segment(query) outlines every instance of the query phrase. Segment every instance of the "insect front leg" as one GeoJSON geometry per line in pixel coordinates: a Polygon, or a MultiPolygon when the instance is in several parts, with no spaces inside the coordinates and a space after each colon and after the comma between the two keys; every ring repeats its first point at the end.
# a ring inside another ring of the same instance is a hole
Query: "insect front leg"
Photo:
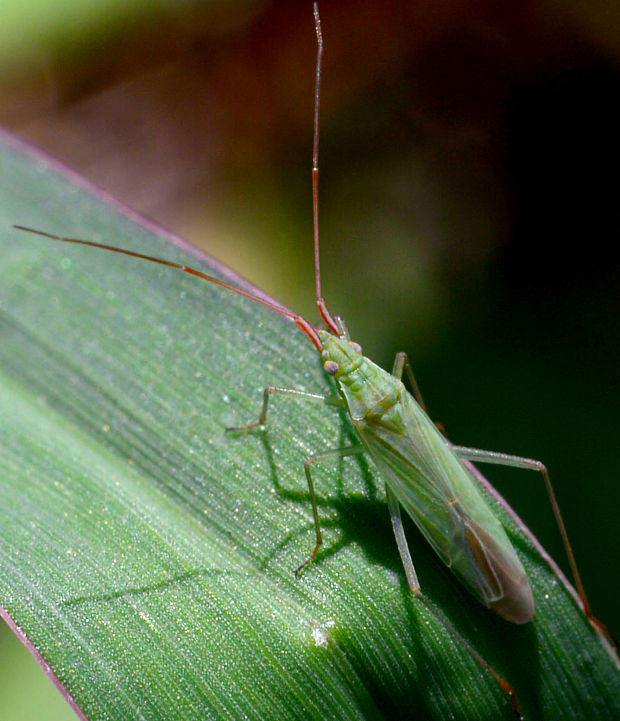
{"type": "Polygon", "coordinates": [[[324,396],[294,389],[290,389],[274,386],[269,386],[264,388],[262,409],[258,421],[246,425],[226,428],[226,432],[236,432],[241,433],[250,431],[256,428],[264,428],[266,425],[269,400],[272,395],[277,395],[295,398],[298,400],[320,402],[335,406],[344,406],[343,400],[337,396],[324,396]]]}
{"type": "Polygon", "coordinates": [[[411,363],[406,352],[398,352],[395,357],[392,373],[393,376],[401,380],[403,372],[405,369],[415,399],[425,412],[427,412],[427,408],[422,396],[419,386],[415,377],[411,363]]]}
{"type": "MultiPolygon", "coordinates": [[[[392,375],[401,381],[403,372],[406,371],[412,392],[414,397],[424,412],[428,414],[428,411],[420,390],[419,386],[415,377],[412,366],[407,354],[404,352],[397,352],[392,371],[392,375]]],[[[447,435],[445,426],[440,422],[434,422],[435,426],[439,429],[442,434],[447,435]]]]}
{"type": "Polygon", "coordinates": [[[499,465],[536,471],[540,473],[543,479],[570,566],[575,586],[580,597],[585,615],[596,627],[602,631],[607,638],[617,649],[618,643],[605,625],[593,615],[577,565],[575,557],[546,466],[538,460],[497,452],[458,446],[452,446],[452,449],[461,460],[499,465]]]}

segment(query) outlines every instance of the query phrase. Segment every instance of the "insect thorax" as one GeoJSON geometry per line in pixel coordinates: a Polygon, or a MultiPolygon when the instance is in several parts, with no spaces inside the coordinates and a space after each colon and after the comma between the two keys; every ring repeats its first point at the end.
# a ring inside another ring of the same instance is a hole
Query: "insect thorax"
{"type": "Polygon", "coordinates": [[[404,387],[400,380],[391,375],[364,356],[360,351],[358,345],[351,342],[348,338],[336,336],[320,330],[320,336],[324,345],[323,358],[327,369],[328,363],[335,372],[327,371],[336,378],[340,391],[346,402],[354,423],[365,422],[386,425],[396,432],[403,430],[398,407],[404,387]]]}

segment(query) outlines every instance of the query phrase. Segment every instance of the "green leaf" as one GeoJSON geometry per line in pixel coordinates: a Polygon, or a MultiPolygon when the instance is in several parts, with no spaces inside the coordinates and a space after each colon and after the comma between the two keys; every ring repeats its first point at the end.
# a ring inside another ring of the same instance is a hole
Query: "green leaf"
{"type": "MultiPolygon", "coordinates": [[[[117,245],[186,263],[239,282],[228,271],[110,202],[45,159],[4,136],[0,149],[0,444],[0,605],[81,713],[88,719],[447,719],[512,719],[510,700],[458,640],[409,594],[392,535],[381,481],[362,457],[324,465],[316,472],[326,548],[299,580],[292,572],[313,547],[314,529],[302,463],[310,453],[350,443],[353,430],[346,419],[326,406],[275,400],[267,432],[231,438],[224,428],[257,419],[264,385],[274,384],[323,394],[331,389],[313,347],[295,325],[275,313],[186,274],[109,253],[57,243],[10,229],[14,223],[117,245]]],[[[612,719],[620,716],[617,660],[586,620],[568,586],[548,566],[529,534],[493,499],[530,574],[538,610],[532,624],[512,626],[485,610],[461,587],[409,523],[407,531],[423,590],[443,611],[462,635],[514,686],[526,719],[612,719]]]]}

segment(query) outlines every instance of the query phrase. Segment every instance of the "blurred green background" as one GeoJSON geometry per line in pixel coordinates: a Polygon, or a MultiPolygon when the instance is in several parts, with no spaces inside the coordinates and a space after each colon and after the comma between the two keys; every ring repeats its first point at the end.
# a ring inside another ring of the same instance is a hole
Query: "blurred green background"
{"type": "MultiPolygon", "coordinates": [[[[538,457],[548,465],[595,613],[620,636],[617,570],[620,554],[615,534],[620,495],[617,420],[620,410],[618,260],[620,213],[615,179],[620,162],[620,6],[594,2],[547,1],[488,3],[471,1],[324,0],[321,9],[326,46],[321,137],[321,219],[325,295],[372,358],[389,368],[397,350],[408,351],[433,418],[443,421],[455,443],[538,457]]],[[[314,319],[310,175],[315,42],[310,1],[200,0],[121,3],[114,0],[51,0],[28,3],[5,0],[0,11],[0,122],[44,148],[127,204],[199,245],[291,307],[314,319]]],[[[48,719],[74,718],[72,712],[5,627],[0,630],[0,719],[48,719]]],[[[487,473],[564,568],[564,554],[541,481],[532,473],[492,469],[487,473]]]]}

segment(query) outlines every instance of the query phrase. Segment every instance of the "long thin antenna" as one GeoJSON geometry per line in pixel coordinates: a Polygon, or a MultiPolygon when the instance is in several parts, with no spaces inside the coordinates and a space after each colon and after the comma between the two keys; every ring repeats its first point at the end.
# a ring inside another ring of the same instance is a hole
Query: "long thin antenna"
{"type": "Polygon", "coordinates": [[[317,44],[317,55],[315,85],[314,118],[313,151],[312,183],[313,193],[313,222],[316,300],[319,313],[331,331],[338,335],[342,332],[340,327],[332,316],[322,295],[321,282],[320,253],[319,224],[319,194],[318,190],[319,176],[318,156],[319,151],[320,102],[322,67],[323,42],[318,5],[315,1],[313,7],[317,44]]]}
{"type": "Polygon", "coordinates": [[[12,226],[19,230],[39,235],[51,239],[64,242],[78,244],[110,251],[177,269],[189,274],[210,282],[263,305],[292,320],[304,331],[319,351],[323,350],[323,345],[318,335],[317,331],[311,323],[301,316],[278,305],[264,299],[256,295],[240,289],[203,272],[178,263],[117,247],[81,239],[63,237],[51,234],[47,232],[18,225],[12,226]]]}
{"type": "MultiPolygon", "coordinates": [[[[163,259],[117,247],[81,239],[58,236],[47,232],[20,225],[13,225],[16,229],[59,241],[83,245],[110,251],[177,269],[217,285],[263,305],[294,321],[310,339],[318,350],[322,352],[323,346],[316,329],[311,323],[301,316],[280,306],[251,293],[244,291],[214,277],[187,266],[163,259]]],[[[317,55],[315,85],[313,150],[312,184],[313,190],[313,225],[316,293],[318,310],[323,320],[332,332],[339,336],[342,332],[341,326],[332,316],[322,295],[321,284],[319,224],[319,198],[318,193],[319,171],[318,162],[319,144],[320,108],[323,42],[318,4],[314,2],[313,8],[317,41],[317,55]]]]}

